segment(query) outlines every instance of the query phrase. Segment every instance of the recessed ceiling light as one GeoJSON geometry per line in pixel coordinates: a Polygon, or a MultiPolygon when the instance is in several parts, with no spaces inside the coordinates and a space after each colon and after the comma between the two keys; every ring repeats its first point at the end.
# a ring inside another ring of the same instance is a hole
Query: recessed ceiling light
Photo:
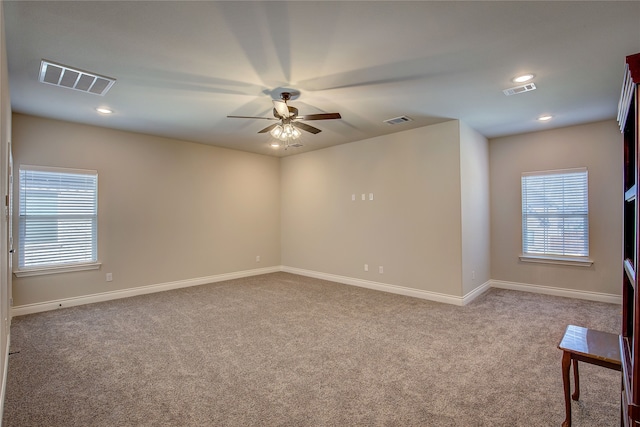
{"type": "Polygon", "coordinates": [[[100,108],[96,108],[96,111],[102,114],[111,114],[114,112],[111,109],[103,107],[98,107],[100,108]]]}
{"type": "Polygon", "coordinates": [[[525,74],[523,75],[517,76],[512,79],[513,82],[518,83],[523,83],[531,80],[536,76],[533,74],[525,74]]]}
{"type": "Polygon", "coordinates": [[[550,115],[544,115],[537,118],[538,121],[542,121],[543,122],[551,120],[554,117],[550,115]]]}
{"type": "Polygon", "coordinates": [[[278,148],[280,147],[280,143],[276,142],[274,142],[269,145],[273,148],[278,148]]]}

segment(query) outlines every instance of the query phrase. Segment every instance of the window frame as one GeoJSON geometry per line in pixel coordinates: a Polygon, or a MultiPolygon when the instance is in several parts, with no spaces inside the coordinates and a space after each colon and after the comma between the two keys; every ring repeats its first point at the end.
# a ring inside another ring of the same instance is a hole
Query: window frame
{"type": "Polygon", "coordinates": [[[578,266],[589,267],[594,263],[590,256],[590,247],[589,230],[590,226],[589,209],[588,169],[584,167],[578,168],[539,171],[525,172],[521,174],[521,247],[522,251],[518,258],[524,262],[578,266]],[[587,254],[583,256],[555,254],[549,252],[543,253],[525,252],[526,238],[526,215],[524,210],[525,198],[525,177],[534,176],[557,175],[575,173],[582,172],[585,174],[586,186],[586,196],[587,200],[586,207],[586,242],[587,254]]]}
{"type": "MultiPolygon", "coordinates": [[[[95,236],[92,242],[95,248],[95,259],[88,261],[42,264],[43,265],[25,267],[20,265],[21,253],[14,257],[16,265],[14,269],[14,274],[18,277],[32,276],[79,271],[93,270],[101,268],[101,264],[98,260],[98,190],[99,186],[98,181],[98,172],[94,170],[67,168],[30,165],[24,164],[19,166],[18,175],[18,201],[17,206],[18,222],[17,220],[18,230],[21,228],[25,215],[21,214],[23,199],[22,175],[23,171],[47,172],[52,173],[66,174],[89,175],[94,176],[96,181],[95,184],[95,236]]],[[[24,251],[24,244],[21,233],[18,231],[18,239],[17,251],[24,251]]]]}

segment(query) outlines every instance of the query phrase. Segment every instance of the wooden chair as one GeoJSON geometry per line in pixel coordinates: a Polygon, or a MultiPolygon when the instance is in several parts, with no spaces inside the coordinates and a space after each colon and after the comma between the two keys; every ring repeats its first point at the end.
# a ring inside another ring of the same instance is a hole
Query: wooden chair
{"type": "Polygon", "coordinates": [[[616,370],[621,372],[620,347],[619,335],[590,329],[573,325],[568,325],[563,337],[558,346],[563,351],[562,362],[562,372],[564,388],[566,417],[561,427],[571,427],[570,375],[570,367],[573,361],[573,366],[575,385],[575,391],[571,397],[575,400],[580,399],[578,361],[584,362],[616,370]]]}

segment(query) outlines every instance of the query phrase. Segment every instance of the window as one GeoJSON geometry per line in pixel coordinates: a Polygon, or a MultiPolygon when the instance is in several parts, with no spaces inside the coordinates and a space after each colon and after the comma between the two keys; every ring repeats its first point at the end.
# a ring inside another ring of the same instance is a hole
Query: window
{"type": "Polygon", "coordinates": [[[79,269],[98,268],[97,257],[97,172],[93,171],[27,166],[22,165],[19,172],[19,229],[18,270],[17,275],[40,274],[61,271],[70,271],[79,269]]]}
{"type": "Polygon", "coordinates": [[[586,168],[540,172],[522,173],[522,232],[523,252],[521,259],[525,261],[546,262],[585,262],[591,265],[591,261],[587,259],[589,255],[588,191],[588,176],[586,168]]]}

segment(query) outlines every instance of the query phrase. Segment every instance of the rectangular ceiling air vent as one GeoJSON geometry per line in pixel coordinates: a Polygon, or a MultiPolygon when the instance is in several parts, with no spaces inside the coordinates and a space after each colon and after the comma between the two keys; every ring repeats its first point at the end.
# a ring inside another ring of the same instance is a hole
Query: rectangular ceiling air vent
{"type": "Polygon", "coordinates": [[[70,89],[102,96],[112,87],[116,80],[112,78],[58,64],[43,59],[41,62],[39,77],[40,82],[70,89]]]}
{"type": "Polygon", "coordinates": [[[412,121],[412,119],[406,116],[399,116],[401,117],[391,118],[393,119],[384,120],[384,123],[386,123],[390,125],[394,125],[407,122],[412,121]]]}
{"type": "Polygon", "coordinates": [[[503,93],[507,96],[509,96],[526,92],[531,91],[536,89],[536,87],[534,83],[528,83],[523,85],[503,90],[503,93]]]}

